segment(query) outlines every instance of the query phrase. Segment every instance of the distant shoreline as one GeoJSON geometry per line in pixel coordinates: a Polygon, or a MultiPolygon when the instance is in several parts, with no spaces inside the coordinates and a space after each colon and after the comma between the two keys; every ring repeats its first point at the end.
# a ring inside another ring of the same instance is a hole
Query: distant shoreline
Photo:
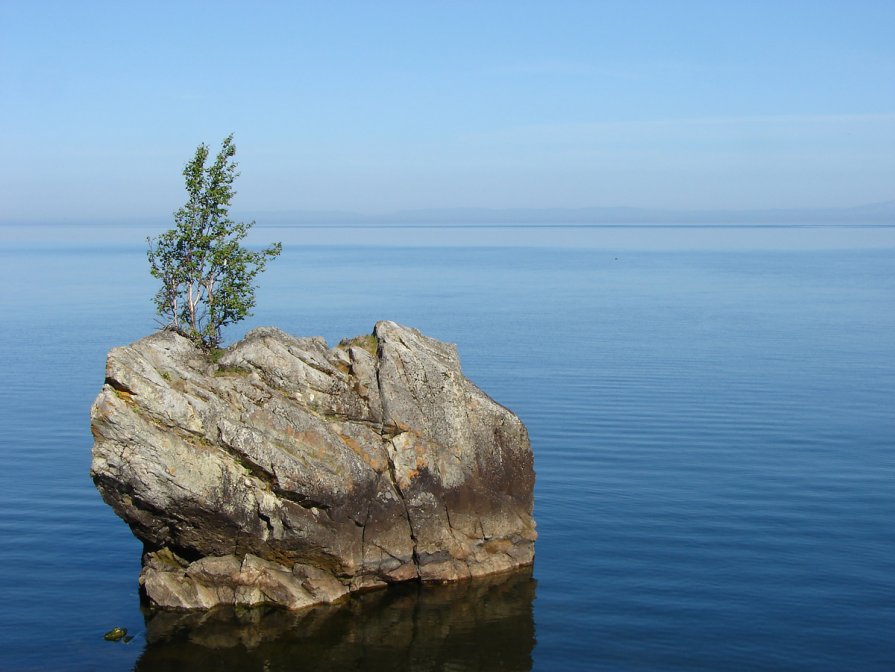
{"type": "MultiPolygon", "coordinates": [[[[282,210],[278,211],[244,210],[231,213],[236,220],[253,221],[264,228],[336,228],[343,227],[366,228],[384,227],[433,228],[440,227],[471,228],[521,227],[544,228],[558,227],[603,228],[651,227],[655,228],[750,227],[778,228],[798,226],[809,228],[828,226],[895,226],[895,200],[849,207],[756,209],[752,210],[680,210],[625,207],[551,208],[448,208],[404,210],[375,214],[340,211],[282,210]]],[[[76,224],[130,226],[151,226],[170,222],[171,214],[161,212],[148,216],[132,216],[6,217],[0,221],[0,226],[47,224],[76,224]]]]}
{"type": "Polygon", "coordinates": [[[661,224],[649,223],[620,223],[616,224],[588,223],[456,223],[389,224],[369,223],[330,223],[256,224],[257,228],[274,229],[364,229],[368,230],[385,229],[714,229],[718,228],[733,229],[862,228],[895,228],[895,223],[852,223],[840,222],[818,223],[804,223],[795,222],[778,224],[766,223],[665,223],[661,224]]]}
{"type": "MultiPolygon", "coordinates": [[[[417,223],[403,222],[278,222],[268,223],[257,221],[254,228],[263,229],[353,230],[438,230],[455,229],[459,230],[514,229],[564,229],[573,230],[652,229],[673,230],[728,229],[895,229],[895,221],[878,222],[870,221],[801,222],[674,222],[656,223],[652,222],[594,223],[555,222],[551,223],[529,222],[488,222],[468,223],[462,222],[446,223],[421,222],[417,223]]],[[[98,219],[94,220],[24,221],[0,221],[0,228],[41,228],[86,226],[100,228],[121,228],[128,229],[145,228],[150,231],[158,227],[168,225],[168,221],[163,219],[132,221],[98,219]]]]}

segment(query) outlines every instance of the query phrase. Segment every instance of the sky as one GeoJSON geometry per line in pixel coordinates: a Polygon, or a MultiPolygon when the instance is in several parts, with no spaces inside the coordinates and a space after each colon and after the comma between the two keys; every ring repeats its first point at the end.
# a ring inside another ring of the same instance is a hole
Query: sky
{"type": "Polygon", "coordinates": [[[621,206],[680,209],[747,209],[849,206],[895,200],[895,1],[878,1],[575,1],[253,2],[56,2],[0,0],[0,222],[165,218],[184,201],[182,168],[201,141],[216,149],[225,135],[234,132],[241,172],[233,209],[250,213],[326,210],[378,213],[417,208],[569,208],[621,206]]]}

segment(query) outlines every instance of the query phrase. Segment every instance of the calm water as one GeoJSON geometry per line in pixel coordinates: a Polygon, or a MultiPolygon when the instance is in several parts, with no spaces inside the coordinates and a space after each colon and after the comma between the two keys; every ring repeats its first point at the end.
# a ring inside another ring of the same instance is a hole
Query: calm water
{"type": "Polygon", "coordinates": [[[152,331],[151,284],[140,240],[147,232],[122,229],[82,230],[60,242],[59,228],[0,231],[0,427],[0,670],[811,670],[895,670],[895,229],[614,230],[364,231],[256,230],[262,239],[283,239],[287,249],[263,277],[256,317],[230,336],[258,324],[275,324],[295,334],[321,334],[331,341],[369,331],[377,319],[394,319],[458,344],[466,373],[488,393],[517,412],[529,427],[536,457],[537,558],[533,573],[443,588],[379,591],[340,605],[293,614],[252,610],[197,616],[141,613],[136,588],[141,546],[98,496],[88,476],[90,458],[89,405],[102,384],[105,352],[152,331]],[[117,625],[136,635],[129,644],[103,642],[102,634],[117,625]]]}

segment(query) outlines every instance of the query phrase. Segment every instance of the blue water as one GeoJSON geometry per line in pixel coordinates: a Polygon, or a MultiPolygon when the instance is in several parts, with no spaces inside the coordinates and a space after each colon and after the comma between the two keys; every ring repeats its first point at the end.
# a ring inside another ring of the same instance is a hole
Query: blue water
{"type": "Polygon", "coordinates": [[[255,230],[262,239],[284,239],[285,251],[263,276],[256,316],[229,334],[231,340],[257,324],[274,324],[292,333],[337,339],[369,331],[377,319],[396,320],[458,345],[465,372],[486,392],[519,414],[530,430],[536,461],[537,556],[534,571],[491,582],[442,588],[383,591],[301,614],[247,612],[218,614],[211,620],[141,613],[136,587],[141,546],[101,500],[90,482],[89,404],[102,386],[105,352],[151,332],[153,281],[147,273],[141,231],[98,229],[58,238],[56,229],[0,231],[0,468],[0,670],[346,669],[359,670],[895,670],[895,229],[862,232],[801,229],[717,231],[639,230],[633,227],[610,231],[528,230],[459,231],[335,230],[322,239],[307,231],[255,230]],[[101,634],[115,626],[125,626],[135,637],[129,644],[104,642],[101,634]]]}

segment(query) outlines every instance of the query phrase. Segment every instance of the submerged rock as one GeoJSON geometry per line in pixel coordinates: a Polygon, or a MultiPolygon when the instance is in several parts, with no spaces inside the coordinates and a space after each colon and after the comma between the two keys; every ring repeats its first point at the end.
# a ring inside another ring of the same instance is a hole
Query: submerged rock
{"type": "Polygon", "coordinates": [[[173,332],[160,332],[109,353],[105,383],[90,412],[95,441],[91,474],[100,493],[145,544],[140,584],[150,602],[163,607],[207,608],[220,604],[276,603],[291,608],[336,600],[351,591],[409,580],[448,581],[499,572],[532,563],[536,533],[532,514],[534,476],[530,443],[522,422],[463,377],[455,348],[392,322],[378,322],[371,336],[346,341],[330,349],[322,338],[295,338],[273,328],[255,329],[213,363],[187,339],[173,332]]]}
{"type": "Polygon", "coordinates": [[[531,670],[535,635],[533,608],[536,586],[529,567],[511,572],[438,586],[405,583],[390,590],[370,591],[337,605],[320,605],[296,611],[261,606],[252,608],[224,606],[204,611],[145,610],[145,647],[134,667],[134,672],[145,672],[176,668],[193,671],[240,672],[247,670],[354,670],[408,672],[440,670],[482,671],[531,670]]]}
{"type": "Polygon", "coordinates": [[[104,639],[107,641],[118,641],[123,639],[127,639],[127,628],[116,627],[109,631],[104,634],[104,639]]]}

